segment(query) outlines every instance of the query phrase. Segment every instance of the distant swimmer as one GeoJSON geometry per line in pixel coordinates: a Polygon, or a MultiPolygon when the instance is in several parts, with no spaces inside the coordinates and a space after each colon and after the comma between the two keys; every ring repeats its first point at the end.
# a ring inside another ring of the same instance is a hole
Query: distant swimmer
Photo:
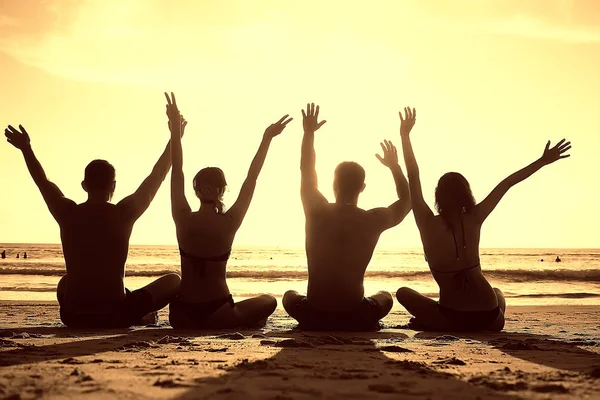
{"type": "Polygon", "coordinates": [[[543,257],[540,261],[540,262],[544,262],[544,261],[543,257]]]}
{"type": "Polygon", "coordinates": [[[6,258],[6,250],[3,250],[1,254],[1,258],[4,259],[6,258]]]}
{"type": "Polygon", "coordinates": [[[555,262],[562,262],[562,261],[558,255],[555,260],[555,262]]]}
{"type": "Polygon", "coordinates": [[[28,257],[26,252],[24,252],[23,257],[25,259],[29,258],[28,257]]]}
{"type": "Polygon", "coordinates": [[[19,253],[17,253],[16,257],[18,260],[19,256],[19,253]]]}

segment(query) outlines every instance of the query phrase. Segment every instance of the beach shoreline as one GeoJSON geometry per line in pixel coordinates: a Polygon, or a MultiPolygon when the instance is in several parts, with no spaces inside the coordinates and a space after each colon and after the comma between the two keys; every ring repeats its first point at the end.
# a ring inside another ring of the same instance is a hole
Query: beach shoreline
{"type": "Polygon", "coordinates": [[[175,330],[169,327],[167,310],[161,310],[159,325],[122,330],[72,330],[63,327],[58,318],[58,304],[52,301],[0,301],[0,313],[4,316],[0,331],[0,398],[53,398],[175,399],[210,398],[229,399],[380,398],[499,399],[518,398],[561,399],[600,398],[600,306],[508,306],[506,330],[499,333],[424,333],[399,328],[409,320],[405,310],[395,310],[383,320],[382,329],[376,332],[305,332],[295,329],[296,323],[279,308],[264,328],[251,330],[189,331],[175,330]]]}

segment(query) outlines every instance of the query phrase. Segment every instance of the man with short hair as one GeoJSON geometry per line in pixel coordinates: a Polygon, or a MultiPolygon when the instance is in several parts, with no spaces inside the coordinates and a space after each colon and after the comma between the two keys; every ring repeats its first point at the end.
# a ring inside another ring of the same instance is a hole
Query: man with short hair
{"type": "Polygon", "coordinates": [[[331,203],[319,192],[315,167],[314,134],[326,121],[318,122],[319,106],[307,104],[307,111],[302,110],[304,131],[301,160],[301,197],[306,218],[306,249],[309,274],[307,296],[303,296],[294,291],[285,292],[282,304],[288,313],[299,322],[300,328],[312,330],[368,330],[376,328],[379,320],[389,313],[393,305],[393,299],[390,293],[381,291],[370,297],[365,297],[363,283],[365,272],[381,233],[401,222],[411,209],[408,183],[399,165],[396,149],[391,142],[381,143],[385,157],[377,155],[378,159],[392,171],[399,200],[387,207],[364,210],[357,206],[359,194],[365,189],[365,170],[356,162],[344,162],[338,165],[335,171],[334,184],[335,203],[331,203]]]}
{"type": "Polygon", "coordinates": [[[30,145],[30,137],[25,129],[19,124],[19,130],[9,125],[5,132],[8,142],[21,151],[31,176],[38,187],[51,213],[59,225],[67,274],[60,280],[57,289],[61,318],[64,324],[70,327],[103,328],[119,328],[139,324],[145,316],[164,307],[178,293],[180,280],[178,274],[168,274],[142,288],[132,292],[124,287],[125,265],[128,253],[129,241],[134,223],[147,209],[171,167],[169,143],[150,174],[134,193],[115,204],[110,203],[116,186],[114,166],[104,160],[94,160],[87,165],[82,186],[88,195],[88,200],[80,205],[65,197],[59,188],[47,178],[30,145]]]}

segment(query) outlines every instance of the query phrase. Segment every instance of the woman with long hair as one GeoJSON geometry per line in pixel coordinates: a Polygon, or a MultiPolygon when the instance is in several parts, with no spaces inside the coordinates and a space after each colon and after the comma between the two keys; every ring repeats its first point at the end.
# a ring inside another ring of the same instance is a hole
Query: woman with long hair
{"type": "Polygon", "coordinates": [[[472,194],[468,181],[460,173],[452,172],[444,174],[439,180],[435,193],[435,205],[439,215],[435,215],[423,199],[418,167],[410,140],[411,129],[416,120],[416,109],[404,108],[404,117],[400,111],[401,126],[400,132],[411,193],[413,213],[420,233],[426,258],[433,276],[440,288],[439,301],[435,301],[409,288],[403,287],[397,290],[397,300],[414,316],[409,323],[410,328],[420,330],[476,331],[481,330],[501,331],[504,326],[505,299],[501,291],[492,287],[483,274],[480,263],[479,252],[480,230],[484,221],[511,187],[529,177],[541,168],[569,155],[565,154],[572,146],[563,139],[552,148],[549,140],[541,157],[526,167],[514,173],[499,183],[483,201],[477,204],[472,194]]]}
{"type": "Polygon", "coordinates": [[[252,162],[246,179],[234,204],[226,212],[223,203],[223,196],[226,186],[225,176],[221,169],[214,167],[204,168],[197,173],[193,180],[194,190],[200,202],[200,208],[197,212],[192,211],[185,197],[181,139],[177,127],[187,125],[177,107],[175,97],[171,92],[171,98],[165,93],[167,100],[167,113],[171,130],[172,167],[171,186],[172,215],[174,219],[181,258],[181,284],[178,297],[170,303],[170,322],[173,328],[231,328],[245,326],[257,326],[265,323],[267,317],[273,313],[277,305],[276,299],[269,295],[262,295],[234,303],[226,281],[226,267],[235,235],[240,226],[249,207],[255,188],[257,179],[265,160],[272,139],[281,133],[292,119],[286,115],[266,129],[257,153],[252,162]]]}

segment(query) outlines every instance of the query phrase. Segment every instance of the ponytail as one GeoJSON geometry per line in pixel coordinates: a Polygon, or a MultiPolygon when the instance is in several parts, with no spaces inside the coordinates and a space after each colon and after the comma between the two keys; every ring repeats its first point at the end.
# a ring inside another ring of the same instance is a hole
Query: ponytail
{"type": "Polygon", "coordinates": [[[202,203],[214,204],[215,210],[217,214],[223,214],[224,204],[222,198],[224,191],[225,187],[219,188],[210,187],[199,184],[195,185],[196,196],[200,199],[202,203]]]}

